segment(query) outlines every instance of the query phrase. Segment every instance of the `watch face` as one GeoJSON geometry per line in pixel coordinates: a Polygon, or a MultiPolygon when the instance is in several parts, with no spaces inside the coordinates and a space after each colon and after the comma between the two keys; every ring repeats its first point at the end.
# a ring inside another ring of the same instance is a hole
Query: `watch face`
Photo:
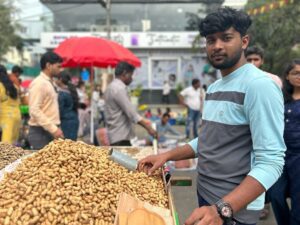
{"type": "Polygon", "coordinates": [[[233,217],[232,216],[232,212],[230,208],[231,207],[225,206],[223,208],[222,206],[221,212],[222,216],[226,217],[227,218],[233,217]]]}

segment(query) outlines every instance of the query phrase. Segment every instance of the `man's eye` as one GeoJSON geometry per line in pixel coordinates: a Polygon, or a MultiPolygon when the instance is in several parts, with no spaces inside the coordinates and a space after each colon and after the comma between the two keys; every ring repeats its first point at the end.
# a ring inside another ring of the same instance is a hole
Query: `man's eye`
{"type": "Polygon", "coordinates": [[[211,44],[214,43],[214,40],[210,39],[207,39],[207,44],[211,44]]]}
{"type": "Polygon", "coordinates": [[[224,40],[227,41],[229,41],[233,38],[230,36],[225,36],[224,40]]]}

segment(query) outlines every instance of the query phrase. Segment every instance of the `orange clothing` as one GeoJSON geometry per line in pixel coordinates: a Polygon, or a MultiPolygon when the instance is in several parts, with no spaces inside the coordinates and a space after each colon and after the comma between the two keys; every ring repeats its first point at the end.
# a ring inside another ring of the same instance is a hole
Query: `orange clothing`
{"type": "Polygon", "coordinates": [[[44,128],[44,129],[52,134],[56,132],[60,123],[59,111],[58,98],[53,82],[50,77],[42,72],[39,76],[32,81],[29,87],[29,108],[30,118],[29,122],[28,122],[30,126],[40,126],[44,128]]]}
{"type": "Polygon", "coordinates": [[[7,95],[6,90],[3,84],[0,81],[0,127],[2,131],[2,134],[1,141],[6,143],[13,144],[18,140],[20,127],[21,125],[21,113],[19,107],[20,103],[19,98],[15,99],[13,99],[7,95]]]}

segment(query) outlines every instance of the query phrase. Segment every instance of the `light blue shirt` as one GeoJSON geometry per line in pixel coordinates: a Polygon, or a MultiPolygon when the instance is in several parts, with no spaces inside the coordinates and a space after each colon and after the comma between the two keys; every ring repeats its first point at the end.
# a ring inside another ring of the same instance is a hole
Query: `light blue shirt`
{"type": "MultiPolygon", "coordinates": [[[[198,186],[198,190],[209,203],[213,203],[232,191],[247,175],[251,176],[261,183],[266,190],[274,184],[281,174],[284,163],[284,153],[286,148],[283,140],[284,120],[284,110],[282,93],[280,89],[269,77],[265,76],[264,72],[250,64],[246,64],[230,74],[217,81],[209,86],[204,104],[203,119],[203,124],[199,133],[199,137],[189,142],[197,157],[199,157],[198,171],[199,175],[198,186]]],[[[254,211],[263,208],[263,196],[248,205],[247,209],[237,214],[237,219],[242,222],[255,223],[258,218],[254,211]]]]}

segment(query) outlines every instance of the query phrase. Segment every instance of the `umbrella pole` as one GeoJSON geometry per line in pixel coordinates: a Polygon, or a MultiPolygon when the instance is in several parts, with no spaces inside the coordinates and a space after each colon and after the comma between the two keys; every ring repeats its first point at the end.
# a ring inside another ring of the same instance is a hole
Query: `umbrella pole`
{"type": "Polygon", "coordinates": [[[91,113],[90,130],[90,141],[93,145],[94,143],[94,104],[93,95],[94,87],[93,83],[94,79],[94,70],[92,65],[91,70],[91,77],[90,81],[91,89],[91,113]]]}

